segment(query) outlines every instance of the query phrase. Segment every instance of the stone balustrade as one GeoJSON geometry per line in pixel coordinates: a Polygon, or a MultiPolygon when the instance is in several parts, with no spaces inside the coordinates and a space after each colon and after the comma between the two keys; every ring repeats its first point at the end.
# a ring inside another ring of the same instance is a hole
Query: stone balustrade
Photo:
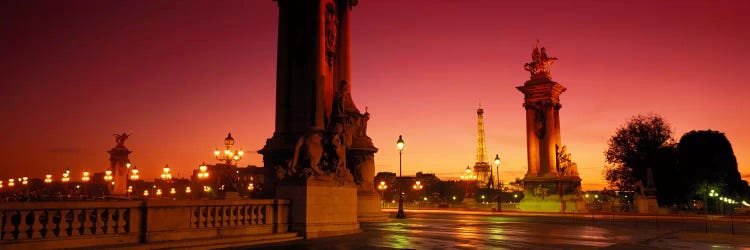
{"type": "Polygon", "coordinates": [[[136,201],[87,201],[65,202],[14,202],[0,203],[0,249],[11,248],[41,248],[45,249],[99,246],[134,245],[205,238],[210,239],[235,236],[284,233],[288,231],[289,215],[289,201],[268,199],[236,200],[158,200],[136,201]]]}

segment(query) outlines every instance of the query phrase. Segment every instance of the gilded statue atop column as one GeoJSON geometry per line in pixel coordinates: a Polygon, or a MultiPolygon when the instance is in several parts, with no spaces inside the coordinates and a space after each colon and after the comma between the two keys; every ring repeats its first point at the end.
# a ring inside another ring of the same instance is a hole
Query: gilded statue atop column
{"type": "Polygon", "coordinates": [[[526,63],[523,68],[531,73],[531,79],[551,79],[550,66],[558,59],[555,57],[549,57],[546,52],[546,48],[542,47],[540,49],[538,40],[536,46],[532,52],[532,62],[526,63]]]}

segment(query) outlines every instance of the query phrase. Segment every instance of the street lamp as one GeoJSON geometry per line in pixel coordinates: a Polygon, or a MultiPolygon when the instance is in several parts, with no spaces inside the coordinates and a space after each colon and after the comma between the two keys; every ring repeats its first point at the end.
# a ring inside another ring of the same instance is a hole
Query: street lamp
{"type": "Polygon", "coordinates": [[[28,177],[22,177],[22,185],[28,185],[28,177]]]}
{"type": "Polygon", "coordinates": [[[69,174],[70,174],[70,170],[69,169],[65,169],[67,170],[62,174],[62,178],[61,179],[63,183],[67,183],[70,179],[69,174]]]}
{"type": "Polygon", "coordinates": [[[112,181],[113,177],[112,175],[112,171],[109,169],[108,168],[105,172],[105,176],[103,177],[105,181],[109,182],[112,181]]]}
{"type": "Polygon", "coordinates": [[[135,165],[131,171],[131,175],[130,177],[131,181],[137,181],[139,179],[139,175],[138,174],[139,171],[135,165]]]}
{"type": "Polygon", "coordinates": [[[176,189],[175,188],[171,188],[170,191],[170,193],[171,195],[175,195],[176,193],[176,189]]]}
{"type": "Polygon", "coordinates": [[[382,202],[384,199],[384,193],[383,195],[384,190],[386,190],[388,186],[387,186],[385,181],[380,181],[379,185],[378,186],[378,190],[382,191],[381,192],[381,205],[382,207],[382,202]]]}
{"type": "Polygon", "coordinates": [[[249,183],[247,187],[247,190],[252,192],[254,189],[254,185],[253,183],[249,183]]]}
{"type": "Polygon", "coordinates": [[[501,197],[502,191],[500,188],[500,183],[499,167],[500,161],[499,154],[496,154],[496,156],[494,160],[494,164],[496,165],[497,179],[498,198],[497,209],[498,212],[502,212],[501,201],[501,197]]]}
{"type": "Polygon", "coordinates": [[[477,176],[473,174],[473,172],[469,166],[467,166],[464,172],[460,178],[463,180],[469,181],[476,180],[477,178],[477,176]]]}
{"type": "Polygon", "coordinates": [[[399,139],[397,141],[397,148],[399,152],[399,177],[397,185],[398,185],[399,199],[399,206],[396,218],[402,219],[406,218],[406,216],[403,207],[403,193],[401,185],[402,173],[402,154],[404,146],[404,142],[402,138],[402,135],[399,135],[399,139]]]}
{"type": "Polygon", "coordinates": [[[202,180],[203,179],[205,179],[209,177],[209,173],[207,171],[207,167],[205,163],[202,163],[199,167],[199,171],[197,175],[198,178],[202,180]]]}
{"type": "Polygon", "coordinates": [[[189,186],[187,188],[186,186],[185,192],[186,194],[190,194],[192,190],[191,189],[189,186]]]}
{"type": "Polygon", "coordinates": [[[228,165],[233,165],[232,162],[238,162],[243,156],[245,152],[241,149],[232,151],[234,150],[232,148],[235,142],[230,133],[228,135],[224,140],[225,148],[223,152],[217,148],[214,152],[216,159],[220,161],[224,161],[228,165]]]}
{"type": "Polygon", "coordinates": [[[423,188],[423,184],[422,186],[421,181],[416,181],[414,185],[413,184],[413,189],[419,191],[417,190],[422,190],[423,188]]]}
{"type": "Polygon", "coordinates": [[[127,192],[129,196],[133,191],[133,186],[128,186],[127,192]]]}
{"type": "MultiPolygon", "coordinates": [[[[47,174],[46,176],[45,174],[45,178],[44,182],[50,184],[48,183],[52,183],[52,176],[51,174],[47,174]]],[[[0,183],[1,185],[1,181],[0,183]]]]}
{"type": "Polygon", "coordinates": [[[82,179],[81,177],[82,182],[86,182],[90,181],[90,175],[89,177],[90,173],[88,171],[84,171],[82,175],[82,179]]]}
{"type": "Polygon", "coordinates": [[[12,179],[9,179],[8,182],[8,187],[14,187],[15,185],[14,181],[16,180],[12,179]]]}
{"type": "Polygon", "coordinates": [[[167,164],[163,169],[163,173],[161,174],[161,178],[165,181],[171,180],[172,176],[170,172],[170,169],[167,164]]]}

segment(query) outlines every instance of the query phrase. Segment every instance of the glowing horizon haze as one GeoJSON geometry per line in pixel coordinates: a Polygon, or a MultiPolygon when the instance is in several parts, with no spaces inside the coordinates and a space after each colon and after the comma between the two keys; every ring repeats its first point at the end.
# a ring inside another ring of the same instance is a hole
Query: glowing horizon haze
{"type": "MultiPolygon", "coordinates": [[[[602,173],[607,140],[634,114],[659,113],[672,125],[675,141],[688,131],[710,129],[724,132],[732,144],[743,179],[750,180],[749,84],[744,74],[750,65],[749,1],[574,1],[536,1],[512,3],[491,0],[465,1],[414,1],[362,0],[352,11],[352,97],[360,110],[372,113],[367,130],[376,147],[376,172],[398,172],[398,153],[395,145],[399,135],[404,137],[403,173],[410,176],[419,171],[436,174],[443,179],[457,178],[468,165],[474,165],[476,149],[476,108],[482,102],[489,162],[497,154],[501,155],[500,176],[505,183],[526,173],[526,147],[523,96],[516,88],[530,78],[522,65],[529,61],[537,38],[551,56],[560,58],[551,67],[552,78],[568,89],[561,96],[561,137],[578,166],[585,190],[605,187],[602,173]]],[[[247,153],[239,165],[263,165],[258,151],[274,133],[275,92],[278,7],[274,1],[78,1],[5,1],[1,3],[0,50],[0,107],[0,178],[41,177],[49,173],[57,180],[66,168],[71,168],[73,179],[80,180],[81,171],[104,172],[109,165],[107,150],[115,145],[113,133],[132,133],[125,144],[132,152],[130,159],[140,170],[141,179],[157,179],[165,163],[171,167],[175,178],[187,178],[202,162],[216,163],[213,154],[229,131],[247,153]]]]}

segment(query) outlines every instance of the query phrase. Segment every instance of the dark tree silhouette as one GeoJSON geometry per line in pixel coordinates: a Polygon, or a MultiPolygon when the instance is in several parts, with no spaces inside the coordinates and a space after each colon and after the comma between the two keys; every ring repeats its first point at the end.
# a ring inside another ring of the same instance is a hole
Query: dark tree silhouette
{"type": "Polygon", "coordinates": [[[675,166],[670,166],[668,157],[673,149],[673,143],[671,127],[659,114],[635,115],[624,125],[618,129],[608,142],[608,148],[605,152],[606,162],[612,165],[604,169],[604,174],[606,179],[612,187],[623,190],[633,190],[635,184],[641,181],[643,185],[647,185],[647,169],[652,168],[654,175],[654,180],[658,188],[662,173],[675,166]]]}
{"type": "Polygon", "coordinates": [[[698,195],[699,199],[708,187],[715,188],[723,195],[748,197],[748,183],[741,179],[732,147],[725,135],[718,131],[705,130],[701,131],[691,131],[682,136],[678,147],[679,157],[679,168],[686,178],[690,195],[698,195]]]}

